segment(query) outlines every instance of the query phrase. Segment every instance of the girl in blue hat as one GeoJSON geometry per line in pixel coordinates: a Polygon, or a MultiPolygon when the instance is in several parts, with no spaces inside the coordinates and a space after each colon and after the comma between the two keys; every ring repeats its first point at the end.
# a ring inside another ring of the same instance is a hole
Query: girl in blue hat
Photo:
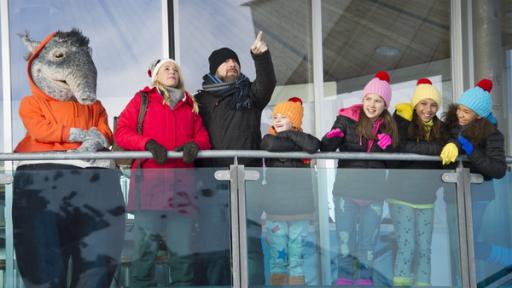
{"type": "MultiPolygon", "coordinates": [[[[481,174],[484,178],[484,183],[471,185],[471,193],[473,232],[473,237],[475,241],[475,256],[480,259],[492,258],[492,251],[488,245],[478,241],[484,215],[487,205],[495,198],[494,187],[492,179],[499,179],[505,176],[507,168],[504,145],[504,136],[497,128],[497,124],[492,112],[492,98],[490,93],[492,88],[492,80],[483,79],[478,82],[476,86],[464,92],[455,105],[451,105],[445,116],[445,122],[448,128],[450,140],[443,148],[440,156],[444,165],[454,162],[459,153],[467,155],[468,161],[463,163],[465,168],[469,168],[471,173],[481,174]]],[[[454,207],[447,212],[455,211],[454,207]]]]}

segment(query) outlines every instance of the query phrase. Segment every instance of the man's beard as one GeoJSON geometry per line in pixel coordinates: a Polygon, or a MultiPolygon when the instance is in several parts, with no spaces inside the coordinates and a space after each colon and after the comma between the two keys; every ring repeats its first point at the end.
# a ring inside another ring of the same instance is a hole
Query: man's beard
{"type": "Polygon", "coordinates": [[[233,74],[232,73],[224,76],[218,76],[223,82],[228,83],[236,81],[239,77],[240,75],[239,73],[233,74]]]}

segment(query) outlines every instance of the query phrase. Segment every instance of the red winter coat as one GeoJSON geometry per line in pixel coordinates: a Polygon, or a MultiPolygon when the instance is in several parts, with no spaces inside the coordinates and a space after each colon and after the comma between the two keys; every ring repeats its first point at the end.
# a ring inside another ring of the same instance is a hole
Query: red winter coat
{"type": "MultiPolygon", "coordinates": [[[[178,147],[192,140],[199,145],[200,150],[210,149],[211,147],[207,132],[203,125],[201,117],[196,113],[192,112],[193,104],[191,96],[186,91],[184,100],[177,103],[174,109],[163,103],[163,98],[156,88],[145,87],[141,92],[146,92],[148,96],[148,104],[143,123],[142,135],[137,134],[137,123],[141,101],[140,93],[136,94],[128,104],[120,115],[114,137],[117,144],[126,150],[137,151],[144,151],[146,143],[151,139],[166,147],[168,151],[173,151],[178,147]]],[[[132,167],[128,205],[128,210],[132,211],[138,208],[144,210],[171,210],[184,214],[196,214],[197,207],[195,201],[195,182],[193,165],[185,163],[180,159],[169,159],[163,164],[158,164],[152,159],[135,160],[132,167]],[[137,189],[135,180],[136,174],[140,175],[139,180],[137,189]],[[136,190],[140,191],[140,199],[137,195],[136,190]],[[141,169],[137,171],[139,160],[141,169]]]]}

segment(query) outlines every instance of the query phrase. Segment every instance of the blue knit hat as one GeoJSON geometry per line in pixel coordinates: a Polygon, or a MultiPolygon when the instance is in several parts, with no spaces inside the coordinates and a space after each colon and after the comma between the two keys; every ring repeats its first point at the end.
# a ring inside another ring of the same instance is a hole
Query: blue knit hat
{"type": "Polygon", "coordinates": [[[475,112],[479,117],[486,118],[492,121],[491,117],[494,118],[492,115],[492,97],[490,93],[493,84],[491,80],[487,79],[483,79],[478,82],[474,88],[469,89],[463,93],[462,97],[458,99],[457,104],[463,105],[469,108],[475,112]]]}

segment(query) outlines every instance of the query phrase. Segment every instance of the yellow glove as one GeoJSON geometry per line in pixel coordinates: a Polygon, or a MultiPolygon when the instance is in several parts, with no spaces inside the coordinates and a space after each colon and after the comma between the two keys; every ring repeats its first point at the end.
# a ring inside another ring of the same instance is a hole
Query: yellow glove
{"type": "Polygon", "coordinates": [[[401,104],[397,104],[395,108],[396,110],[397,115],[398,115],[405,119],[409,121],[411,121],[413,117],[413,108],[410,103],[399,103],[401,104]]]}
{"type": "Polygon", "coordinates": [[[440,154],[440,157],[442,161],[442,164],[445,165],[455,162],[459,152],[457,146],[453,143],[447,143],[443,148],[440,154]]]}

